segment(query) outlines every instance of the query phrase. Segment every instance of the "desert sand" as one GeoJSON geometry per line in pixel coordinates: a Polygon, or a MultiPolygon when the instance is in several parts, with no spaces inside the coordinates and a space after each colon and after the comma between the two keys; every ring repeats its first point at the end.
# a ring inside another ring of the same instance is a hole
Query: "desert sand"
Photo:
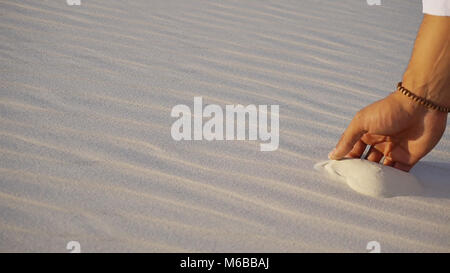
{"type": "Polygon", "coordinates": [[[367,252],[367,242],[378,241],[382,252],[450,252],[450,129],[446,132],[438,146],[411,171],[424,187],[423,193],[386,198],[363,195],[315,170],[313,165],[324,160],[357,110],[393,91],[407,64],[422,15],[420,1],[382,1],[380,6],[370,6],[364,1],[263,0],[231,1],[176,0],[156,1],[82,0],[80,6],[68,6],[65,0],[8,0],[0,2],[0,252],[68,252],[66,246],[69,241],[79,241],[82,252],[335,252],[367,252]],[[201,96],[204,104],[279,105],[279,148],[270,152],[260,152],[260,141],[175,141],[171,136],[171,108],[179,104],[192,105],[194,96],[201,96]]]}
{"type": "Polygon", "coordinates": [[[424,192],[423,186],[416,176],[411,173],[402,171],[395,168],[367,160],[356,158],[346,158],[341,160],[331,160],[317,163],[314,168],[327,174],[332,179],[344,182],[351,188],[357,192],[366,195],[374,197],[381,197],[385,198],[401,196],[420,195],[424,192]]]}

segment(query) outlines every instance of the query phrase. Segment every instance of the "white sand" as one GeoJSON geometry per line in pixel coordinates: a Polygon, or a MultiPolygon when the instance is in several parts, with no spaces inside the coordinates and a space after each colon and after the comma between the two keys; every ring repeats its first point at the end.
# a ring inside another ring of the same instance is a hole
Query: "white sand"
{"type": "Polygon", "coordinates": [[[423,187],[417,178],[413,174],[402,171],[389,166],[385,166],[371,161],[359,159],[344,159],[339,161],[331,160],[318,163],[313,167],[318,170],[326,172],[331,179],[346,182],[350,188],[362,194],[374,197],[390,197],[416,195],[421,195],[424,191],[423,187]]]}
{"type": "Polygon", "coordinates": [[[48,251],[65,252],[68,241],[79,241],[82,251],[272,251],[279,252],[316,251],[343,251],[366,252],[367,242],[378,241],[383,252],[450,251],[450,133],[448,129],[438,147],[411,171],[425,187],[423,195],[375,198],[359,194],[345,184],[331,180],[312,168],[315,163],[324,160],[355,112],[361,107],[391,92],[406,66],[421,17],[420,1],[382,1],[382,6],[368,6],[365,1],[266,0],[262,1],[200,1],[96,0],[82,1],[82,6],[68,6],[64,0],[10,0],[0,2],[0,114],[0,251],[48,251]],[[280,104],[280,148],[273,152],[260,152],[258,141],[174,141],[170,135],[172,107],[178,104],[192,105],[194,96],[202,96],[205,104],[280,104]]]}

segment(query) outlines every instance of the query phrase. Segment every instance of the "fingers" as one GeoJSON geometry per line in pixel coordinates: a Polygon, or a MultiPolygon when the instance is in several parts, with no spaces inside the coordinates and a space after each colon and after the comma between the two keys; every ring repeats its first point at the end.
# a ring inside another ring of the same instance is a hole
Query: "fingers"
{"type": "Polygon", "coordinates": [[[393,167],[395,162],[390,158],[389,157],[385,157],[384,162],[383,160],[383,165],[389,166],[393,167]]]}
{"type": "Polygon", "coordinates": [[[367,160],[378,163],[382,158],[384,156],[381,152],[374,148],[372,148],[369,152],[367,157],[366,158],[367,160]]]}
{"type": "MultiPolygon", "coordinates": [[[[371,147],[365,158],[370,161],[393,167],[406,172],[409,172],[410,170],[418,160],[411,157],[409,153],[398,146],[394,146],[391,142],[386,142],[384,143],[379,143],[371,147]],[[383,158],[382,162],[379,161],[383,158]]],[[[356,158],[360,158],[364,152],[367,145],[361,139],[357,139],[350,151],[346,155],[346,157],[356,158]]],[[[346,144],[345,143],[347,136],[344,135],[348,132],[345,132],[341,138],[336,148],[335,155],[339,153],[338,150],[341,145],[351,145],[352,140],[346,144]]],[[[356,138],[359,133],[357,133],[356,138]]]]}
{"type": "Polygon", "coordinates": [[[392,138],[388,136],[368,133],[368,134],[363,135],[361,139],[364,142],[372,145],[387,142],[392,142],[392,138]]]}
{"type": "Polygon", "coordinates": [[[404,164],[400,162],[395,162],[393,166],[393,167],[406,172],[410,172],[408,171],[414,166],[410,165],[404,164]]]}
{"type": "Polygon", "coordinates": [[[413,165],[411,165],[396,161],[394,161],[390,158],[389,157],[385,157],[383,164],[384,165],[393,167],[402,171],[409,172],[413,165]]]}
{"type": "Polygon", "coordinates": [[[397,146],[392,149],[390,155],[394,160],[395,158],[395,164],[394,162],[393,167],[403,171],[409,172],[412,167],[420,160],[420,158],[416,156],[412,156],[410,153],[399,146],[397,146]]]}
{"type": "Polygon", "coordinates": [[[330,159],[337,160],[342,158],[350,152],[358,141],[362,137],[365,132],[361,127],[361,117],[357,114],[348,127],[341,137],[335,149],[329,155],[330,159]]]}
{"type": "Polygon", "coordinates": [[[400,170],[408,172],[420,158],[416,158],[411,155],[409,149],[399,145],[399,140],[395,141],[392,136],[383,135],[365,134],[368,132],[364,128],[364,115],[358,112],[342,135],[334,150],[329,154],[329,158],[333,160],[338,160],[344,157],[357,158],[361,158],[368,144],[372,145],[365,158],[370,161],[379,163],[396,168],[400,170]]]}
{"type": "Polygon", "coordinates": [[[366,148],[367,144],[360,140],[358,140],[352,149],[345,157],[356,158],[360,158],[364,152],[366,148]]]}
{"type": "Polygon", "coordinates": [[[412,157],[411,154],[400,147],[398,146],[397,146],[393,148],[391,152],[391,156],[393,159],[394,157],[396,162],[401,162],[406,165],[414,165],[419,159],[412,157]]]}

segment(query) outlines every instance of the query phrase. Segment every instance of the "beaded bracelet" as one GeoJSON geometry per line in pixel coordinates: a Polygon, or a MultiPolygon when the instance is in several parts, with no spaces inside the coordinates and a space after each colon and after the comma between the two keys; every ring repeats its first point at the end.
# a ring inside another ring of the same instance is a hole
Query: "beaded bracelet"
{"type": "Polygon", "coordinates": [[[446,107],[438,105],[430,101],[416,95],[407,89],[402,86],[402,82],[399,82],[397,86],[397,90],[408,97],[426,107],[433,110],[437,110],[442,112],[446,112],[446,113],[450,112],[450,107],[446,107]]]}

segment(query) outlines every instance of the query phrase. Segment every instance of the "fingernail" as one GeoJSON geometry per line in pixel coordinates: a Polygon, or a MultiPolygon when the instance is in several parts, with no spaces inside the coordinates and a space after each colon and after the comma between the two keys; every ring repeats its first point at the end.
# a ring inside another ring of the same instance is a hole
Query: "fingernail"
{"type": "Polygon", "coordinates": [[[328,158],[331,159],[332,159],[332,155],[333,156],[336,149],[335,147],[328,155],[328,158]]]}

